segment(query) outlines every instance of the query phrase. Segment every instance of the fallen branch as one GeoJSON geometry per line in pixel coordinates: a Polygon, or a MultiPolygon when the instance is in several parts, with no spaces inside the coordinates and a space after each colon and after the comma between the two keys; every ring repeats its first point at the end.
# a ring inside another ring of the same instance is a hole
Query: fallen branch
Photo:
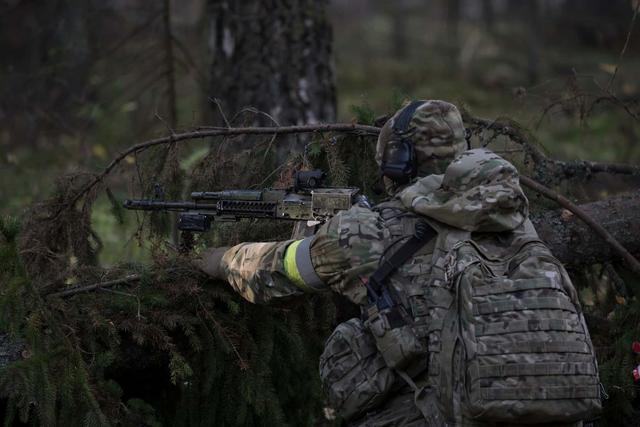
{"type": "MultiPolygon", "coordinates": [[[[119,154],[107,167],[76,194],[67,205],[59,210],[53,218],[55,219],[64,209],[72,206],[84,195],[100,182],[123,160],[129,155],[159,145],[215,136],[252,135],[266,134],[271,135],[301,133],[330,132],[344,132],[357,133],[376,136],[380,131],[380,127],[354,124],[320,124],[316,125],[282,126],[272,127],[203,127],[191,132],[175,134],[142,142],[134,145],[119,154]]],[[[585,168],[592,172],[605,172],[625,174],[640,174],[640,167],[631,165],[602,163],[585,161],[571,162],[565,162],[548,158],[540,149],[529,141],[526,134],[518,126],[474,117],[467,112],[463,111],[464,120],[475,128],[476,134],[481,129],[488,129],[506,136],[516,143],[521,144],[536,163],[544,165],[548,163],[560,168],[566,174],[577,166],[585,168]]],[[[619,253],[632,270],[640,274],[640,263],[607,231],[574,204],[567,199],[536,181],[525,176],[521,176],[521,182],[526,186],[553,200],[573,213],[587,224],[619,253]]],[[[84,290],[78,290],[74,291],[70,289],[64,292],[78,293],[84,290]]],[[[105,285],[95,284],[99,287],[105,285]]]]}
{"type": "MultiPolygon", "coordinates": [[[[538,211],[531,215],[531,219],[540,237],[549,247],[557,258],[566,265],[577,268],[590,264],[616,261],[620,259],[619,253],[591,229],[581,218],[565,209],[538,211]]],[[[640,190],[631,193],[607,198],[603,200],[580,204],[579,208],[603,227],[621,244],[631,253],[635,255],[640,254],[640,241],[637,237],[640,233],[640,210],[636,209],[640,202],[640,190]]]]}
{"type": "Polygon", "coordinates": [[[143,276],[139,274],[131,274],[121,278],[103,282],[99,282],[87,285],[83,285],[67,289],[57,292],[49,294],[48,296],[65,298],[76,294],[89,292],[105,288],[109,288],[117,285],[132,284],[139,281],[143,276]]]}
{"type": "Polygon", "coordinates": [[[537,166],[546,167],[554,167],[568,177],[575,175],[579,171],[583,171],[587,173],[610,173],[632,175],[640,175],[640,166],[626,164],[594,162],[590,161],[563,161],[550,158],[544,154],[542,150],[530,141],[528,135],[514,122],[510,120],[506,121],[498,119],[496,120],[490,120],[474,117],[464,110],[463,113],[464,121],[469,124],[473,134],[478,134],[484,130],[489,130],[498,135],[503,135],[507,137],[512,141],[522,146],[524,150],[531,158],[537,166]]]}
{"type": "Polygon", "coordinates": [[[76,202],[100,182],[121,162],[129,155],[143,151],[151,147],[159,145],[209,137],[220,136],[249,135],[272,135],[302,133],[331,132],[341,132],[377,135],[381,129],[376,127],[356,124],[319,124],[317,125],[307,125],[272,127],[239,127],[235,128],[213,127],[203,127],[191,132],[175,133],[165,137],[156,138],[133,145],[119,154],[106,166],[104,170],[93,179],[74,196],[67,205],[60,209],[51,219],[56,219],[63,210],[74,206],[76,202]]]}
{"type": "Polygon", "coordinates": [[[574,214],[595,231],[601,237],[623,258],[630,269],[640,276],[640,262],[630,253],[605,229],[585,212],[572,202],[561,195],[530,178],[520,175],[520,182],[525,186],[541,194],[557,203],[574,214]]]}

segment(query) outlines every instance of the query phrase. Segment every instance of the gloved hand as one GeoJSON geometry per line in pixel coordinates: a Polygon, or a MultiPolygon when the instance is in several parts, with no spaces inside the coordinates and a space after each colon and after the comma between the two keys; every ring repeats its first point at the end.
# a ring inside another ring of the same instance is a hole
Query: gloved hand
{"type": "Polygon", "coordinates": [[[222,258],[225,253],[230,247],[219,247],[215,248],[209,248],[203,251],[195,261],[194,259],[194,265],[200,270],[213,278],[221,280],[226,280],[227,278],[225,273],[221,265],[222,258]]]}

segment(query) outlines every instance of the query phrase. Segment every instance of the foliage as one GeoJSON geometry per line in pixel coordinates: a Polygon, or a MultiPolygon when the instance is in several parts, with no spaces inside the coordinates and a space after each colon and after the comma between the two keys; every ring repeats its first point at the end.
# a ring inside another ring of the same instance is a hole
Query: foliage
{"type": "MultiPolygon", "coordinates": [[[[23,422],[35,422],[39,425],[139,425],[233,425],[261,426],[282,425],[311,425],[322,403],[316,371],[321,342],[318,338],[328,333],[332,315],[327,298],[310,299],[285,308],[268,309],[242,303],[224,284],[208,283],[185,272],[144,277],[135,289],[79,295],[67,300],[52,296],[45,296],[28,280],[20,263],[10,222],[2,228],[5,239],[1,247],[3,265],[0,327],[15,339],[24,340],[23,358],[3,370],[0,377],[0,391],[7,400],[8,421],[15,416],[23,422]]],[[[126,269],[119,269],[118,274],[125,274],[126,269]]]]}
{"type": "Polygon", "coordinates": [[[630,420],[637,420],[640,412],[637,407],[638,391],[638,386],[634,384],[631,373],[639,363],[637,359],[630,350],[632,342],[636,341],[640,335],[639,321],[640,305],[636,300],[634,303],[620,309],[613,321],[617,325],[612,335],[615,339],[611,343],[611,348],[600,367],[601,379],[606,388],[609,397],[605,403],[603,417],[609,425],[629,425],[630,420]]]}
{"type": "MultiPolygon", "coordinates": [[[[323,401],[316,367],[323,341],[333,326],[334,308],[328,297],[319,296],[268,309],[243,302],[226,284],[210,282],[194,273],[189,262],[194,253],[174,254],[171,245],[162,241],[169,231],[143,218],[138,231],[141,241],[150,240],[154,264],[148,268],[128,263],[109,269],[97,268],[94,255],[99,247],[91,223],[93,193],[74,206],[68,202],[90,177],[77,175],[62,179],[53,198],[36,206],[24,219],[23,233],[17,220],[9,218],[1,222],[0,257],[3,268],[0,283],[0,330],[9,333],[14,341],[24,343],[20,359],[0,372],[0,393],[7,398],[8,426],[15,419],[40,425],[173,425],[196,426],[225,425],[265,426],[280,425],[317,425],[323,401]],[[76,295],[65,299],[54,292],[80,284],[114,279],[136,273],[138,279],[129,286],[76,295]]],[[[254,166],[251,175],[239,168],[239,158],[218,152],[216,156],[205,156],[192,173],[189,185],[227,186],[225,180],[263,179],[264,171],[254,166]]],[[[284,239],[291,231],[290,225],[249,222],[219,225],[197,244],[227,244],[248,239],[284,239]]],[[[156,153],[139,165],[140,188],[151,191],[148,182],[175,182],[176,173],[165,173],[157,165],[172,160],[156,153]]],[[[240,153],[269,166],[267,154],[240,153]]],[[[106,190],[116,219],[120,214],[116,197],[106,190]]],[[[292,167],[300,159],[292,157],[292,167]]]]}
{"type": "MultiPolygon", "coordinates": [[[[71,206],[72,197],[92,176],[76,175],[61,179],[52,199],[37,205],[21,222],[8,218],[0,222],[0,329],[24,345],[20,360],[0,371],[0,392],[7,400],[7,426],[15,420],[42,425],[133,425],[222,426],[321,425],[323,400],[317,373],[317,362],[323,341],[336,321],[333,304],[328,297],[314,296],[268,308],[246,304],[223,283],[216,283],[197,275],[189,265],[193,252],[176,252],[174,245],[165,241],[172,229],[170,216],[138,216],[136,238],[151,250],[151,266],[123,263],[108,269],[97,267],[96,259],[101,243],[92,227],[94,192],[71,206]],[[139,279],[121,286],[62,298],[54,293],[81,283],[96,283],[135,273],[139,279]]],[[[166,187],[173,198],[195,188],[215,189],[237,187],[286,186],[293,170],[300,167],[320,167],[328,170],[333,185],[357,185],[374,202],[380,199],[370,189],[379,177],[374,159],[375,137],[321,134],[307,143],[305,153],[294,154],[283,164],[274,169],[271,138],[217,140],[208,152],[185,158],[165,147],[137,156],[135,189],[149,197],[156,182],[166,187]]],[[[636,416],[636,393],[629,374],[632,363],[628,345],[640,335],[637,298],[630,297],[627,305],[614,308],[612,326],[605,332],[593,331],[602,367],[602,378],[611,397],[605,406],[607,423],[626,422],[636,416]],[[613,344],[603,346],[601,334],[613,344]]],[[[289,239],[291,226],[275,222],[246,221],[232,224],[216,224],[211,232],[196,241],[196,250],[204,246],[230,245],[239,242],[289,239]]],[[[109,227],[126,227],[128,214],[120,211],[117,196],[106,189],[107,208],[114,218],[109,227]]],[[[498,137],[482,132],[473,143],[481,145],[491,143],[493,148],[514,148],[498,137]]],[[[375,116],[366,103],[353,110],[360,122],[372,123],[375,116]]],[[[512,157],[523,168],[533,168],[521,151],[512,157]]],[[[602,313],[594,313],[595,322],[602,323],[602,313]]],[[[525,133],[527,129],[514,122],[508,122],[525,133]]]]}

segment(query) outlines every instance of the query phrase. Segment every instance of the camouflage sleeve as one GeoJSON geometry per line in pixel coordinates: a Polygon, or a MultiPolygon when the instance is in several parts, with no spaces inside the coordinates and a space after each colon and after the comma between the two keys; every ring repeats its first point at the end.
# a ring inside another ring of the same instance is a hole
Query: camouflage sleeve
{"type": "Polygon", "coordinates": [[[379,214],[368,208],[356,205],[349,210],[341,212],[322,226],[315,236],[310,249],[311,258],[316,272],[320,279],[334,290],[359,305],[366,304],[366,288],[363,283],[375,270],[386,246],[389,236],[389,232],[379,214]]]}
{"type": "Polygon", "coordinates": [[[298,295],[307,292],[319,292],[331,289],[345,296],[357,304],[364,304],[366,300],[366,289],[362,282],[376,269],[389,234],[380,216],[368,208],[355,206],[349,210],[341,212],[322,226],[315,235],[301,240],[266,243],[244,243],[233,247],[224,254],[221,265],[229,282],[235,290],[247,300],[254,303],[268,303],[273,300],[298,295]]]}
{"type": "Polygon", "coordinates": [[[268,304],[274,300],[302,294],[304,291],[288,278],[284,266],[284,255],[287,249],[294,241],[290,240],[281,242],[255,243],[242,243],[231,248],[223,256],[221,265],[231,286],[247,301],[260,304],[268,304]]]}

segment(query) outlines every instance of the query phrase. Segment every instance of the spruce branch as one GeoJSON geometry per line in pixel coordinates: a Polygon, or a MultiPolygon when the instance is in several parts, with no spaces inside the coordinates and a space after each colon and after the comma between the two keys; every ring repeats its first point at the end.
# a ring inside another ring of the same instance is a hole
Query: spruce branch
{"type": "Polygon", "coordinates": [[[631,175],[640,175],[640,166],[627,164],[598,162],[582,160],[570,161],[563,161],[550,158],[535,144],[530,139],[532,138],[515,121],[508,119],[501,119],[491,120],[475,117],[463,110],[463,117],[465,122],[469,124],[469,128],[473,134],[478,134],[484,130],[490,130],[496,134],[505,136],[514,142],[522,146],[524,150],[531,158],[536,165],[545,168],[551,167],[556,169],[564,175],[569,176],[574,175],[577,170],[583,170],[588,173],[605,173],[631,175]]]}
{"type": "MultiPolygon", "coordinates": [[[[331,124],[261,127],[201,127],[191,132],[179,133],[146,141],[133,145],[115,157],[102,172],[97,175],[50,218],[55,220],[61,212],[74,206],[77,201],[89,192],[97,185],[122,161],[130,154],[136,154],[151,147],[164,144],[174,144],[178,142],[215,136],[256,135],[271,135],[326,132],[344,132],[376,136],[380,131],[379,127],[365,125],[337,123],[331,124]]],[[[488,120],[471,116],[467,111],[463,111],[464,121],[469,123],[473,133],[479,133],[483,128],[502,135],[523,146],[536,164],[542,166],[553,165],[566,175],[571,175],[577,166],[591,172],[640,175],[640,167],[633,165],[605,163],[587,161],[567,162],[549,158],[534,144],[529,139],[529,135],[513,121],[488,120]]],[[[640,273],[640,263],[609,233],[599,224],[567,199],[531,178],[521,176],[521,183],[554,201],[573,213],[590,227],[609,244],[627,263],[632,270],[640,273]]],[[[71,293],[83,292],[79,290],[71,293]]]]}
{"type": "Polygon", "coordinates": [[[377,135],[381,129],[373,126],[354,124],[338,123],[336,124],[302,125],[290,126],[264,127],[200,127],[193,131],[181,133],[172,133],[167,136],[148,140],[131,146],[116,156],[105,168],[101,173],[97,175],[70,200],[68,204],[61,207],[51,218],[55,220],[64,210],[72,208],[76,202],[104,180],[111,171],[129,155],[138,153],[154,146],[165,144],[171,144],[191,140],[217,136],[258,135],[275,135],[308,133],[343,132],[370,135],[377,135]]]}

